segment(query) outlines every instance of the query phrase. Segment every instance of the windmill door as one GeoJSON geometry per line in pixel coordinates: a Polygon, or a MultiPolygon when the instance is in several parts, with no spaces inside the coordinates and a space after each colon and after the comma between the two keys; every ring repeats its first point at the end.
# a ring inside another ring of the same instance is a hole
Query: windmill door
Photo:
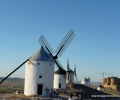
{"type": "Polygon", "coordinates": [[[61,88],[61,83],[59,83],[59,88],[61,88]]]}
{"type": "Polygon", "coordinates": [[[42,95],[42,93],[43,85],[38,85],[37,95],[38,93],[38,95],[42,95]]]}

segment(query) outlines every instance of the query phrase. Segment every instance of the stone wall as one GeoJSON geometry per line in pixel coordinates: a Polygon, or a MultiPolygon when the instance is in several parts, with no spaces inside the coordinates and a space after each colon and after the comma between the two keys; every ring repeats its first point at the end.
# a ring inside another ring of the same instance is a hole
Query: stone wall
{"type": "Polygon", "coordinates": [[[106,78],[103,78],[102,83],[102,84],[104,87],[111,88],[116,90],[120,90],[120,78],[114,77],[110,77],[106,78]]]}

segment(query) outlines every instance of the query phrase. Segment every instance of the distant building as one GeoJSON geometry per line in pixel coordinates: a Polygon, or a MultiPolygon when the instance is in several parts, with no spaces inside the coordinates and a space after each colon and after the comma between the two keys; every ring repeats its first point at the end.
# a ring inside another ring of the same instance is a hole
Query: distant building
{"type": "Polygon", "coordinates": [[[101,85],[100,84],[97,88],[98,91],[103,91],[104,87],[101,85]]]}
{"type": "Polygon", "coordinates": [[[81,85],[82,84],[86,86],[89,86],[90,81],[89,83],[90,80],[86,78],[85,79],[81,81],[81,85]]]}
{"type": "Polygon", "coordinates": [[[116,90],[120,90],[120,78],[114,77],[110,77],[106,78],[103,78],[102,83],[103,87],[106,87],[111,88],[116,90]]]}

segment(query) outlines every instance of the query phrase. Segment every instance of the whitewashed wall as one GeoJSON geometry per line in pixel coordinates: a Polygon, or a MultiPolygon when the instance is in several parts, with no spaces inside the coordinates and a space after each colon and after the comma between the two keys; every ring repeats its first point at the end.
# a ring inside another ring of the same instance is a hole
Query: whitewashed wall
{"type": "Polygon", "coordinates": [[[59,83],[61,83],[61,88],[64,88],[64,89],[66,88],[66,78],[65,78],[66,77],[65,75],[64,76],[59,74],[54,74],[54,89],[58,89],[59,88],[59,83]],[[65,76],[65,77],[64,77],[65,76]],[[61,80],[60,80],[61,79],[61,80]]]}
{"type": "Polygon", "coordinates": [[[99,91],[103,91],[103,87],[97,87],[98,92],[99,91]]]}
{"type": "Polygon", "coordinates": [[[86,85],[84,86],[89,86],[89,81],[82,80],[81,84],[86,85]]]}
{"type": "Polygon", "coordinates": [[[43,84],[43,90],[42,95],[45,96],[46,90],[45,91],[46,87],[49,89],[53,88],[54,71],[54,66],[55,64],[51,62],[49,62],[41,61],[28,61],[26,64],[25,79],[24,95],[28,96],[33,95],[37,95],[37,92],[38,84],[43,84]],[[40,75],[42,75],[42,78],[39,78],[40,75]],[[28,65],[28,62],[30,62],[30,65],[28,65]],[[50,63],[51,63],[51,67],[50,64],[50,63]],[[39,62],[39,66],[38,64],[39,62]]]}
{"type": "MultiPolygon", "coordinates": [[[[74,83],[74,73],[70,73],[72,81],[70,82],[73,83],[74,83]]],[[[67,76],[66,81],[66,83],[69,83],[68,78],[68,72],[66,72],[66,78],[67,76]]]]}

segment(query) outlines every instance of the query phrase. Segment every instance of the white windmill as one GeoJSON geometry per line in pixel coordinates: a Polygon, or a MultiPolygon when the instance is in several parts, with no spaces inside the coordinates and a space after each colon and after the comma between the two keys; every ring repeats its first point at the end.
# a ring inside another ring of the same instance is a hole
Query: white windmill
{"type": "MultiPolygon", "coordinates": [[[[45,96],[45,94],[49,88],[50,89],[53,88],[54,74],[54,65],[56,64],[58,68],[64,70],[64,69],[57,59],[59,54],[59,56],[61,56],[75,35],[74,31],[70,30],[63,40],[61,42],[56,51],[56,55],[54,57],[53,54],[54,52],[46,40],[43,35],[40,37],[39,41],[41,44],[41,48],[29,58],[25,61],[13,71],[4,78],[0,83],[0,84],[12,74],[17,70],[24,64],[26,63],[25,79],[24,94],[24,95],[28,96],[35,95],[40,95],[45,96]]],[[[62,76],[66,79],[65,75],[62,76]]]]}
{"type": "Polygon", "coordinates": [[[66,83],[74,83],[74,72],[70,69],[69,64],[69,60],[67,58],[67,66],[66,79],[66,83]]]}
{"type": "Polygon", "coordinates": [[[82,80],[81,84],[86,85],[84,86],[89,86],[89,81],[85,76],[84,80],[82,80]]]}
{"type": "Polygon", "coordinates": [[[58,70],[54,72],[54,89],[61,89],[59,88],[65,89],[66,87],[66,77],[65,79],[66,75],[66,71],[60,68],[58,70]]]}
{"type": "Polygon", "coordinates": [[[41,95],[45,96],[46,92],[46,88],[49,89],[53,88],[53,84],[54,72],[54,68],[55,62],[52,56],[44,50],[44,49],[41,45],[41,48],[34,54],[28,59],[30,60],[26,62],[25,80],[24,93],[24,95],[28,96],[35,95],[41,95]]]}

